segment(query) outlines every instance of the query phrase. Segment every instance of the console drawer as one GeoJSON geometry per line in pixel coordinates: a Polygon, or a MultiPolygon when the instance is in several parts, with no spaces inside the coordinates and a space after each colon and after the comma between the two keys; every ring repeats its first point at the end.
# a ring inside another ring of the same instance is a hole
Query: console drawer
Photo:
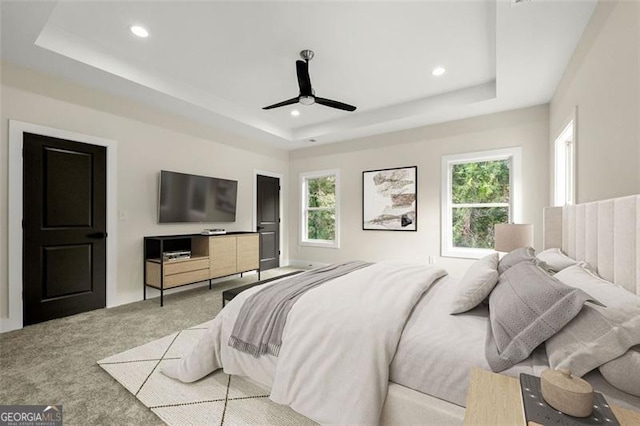
{"type": "Polygon", "coordinates": [[[202,257],[200,258],[195,258],[183,260],[167,261],[164,262],[164,272],[165,276],[187,272],[194,271],[202,269],[209,269],[209,257],[202,257]]]}

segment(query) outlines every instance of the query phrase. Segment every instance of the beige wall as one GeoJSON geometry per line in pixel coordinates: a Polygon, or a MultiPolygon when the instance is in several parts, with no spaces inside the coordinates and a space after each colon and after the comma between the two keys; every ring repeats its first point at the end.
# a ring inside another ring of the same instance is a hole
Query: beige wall
{"type": "MultiPolygon", "coordinates": [[[[284,174],[283,195],[285,204],[287,193],[288,153],[246,140],[114,97],[36,73],[3,64],[2,75],[2,142],[0,148],[0,210],[2,218],[0,224],[0,317],[7,317],[8,274],[7,269],[7,230],[8,202],[7,198],[8,134],[8,120],[12,119],[98,137],[115,140],[117,144],[117,210],[126,211],[127,218],[118,222],[118,241],[117,304],[142,299],[142,237],[146,235],[200,232],[204,227],[213,227],[207,224],[157,225],[157,178],[159,170],[166,169],[239,180],[237,222],[218,225],[231,230],[251,230],[253,216],[253,174],[255,169],[284,174]]],[[[283,255],[287,256],[285,243],[283,255]]]]}
{"type": "Polygon", "coordinates": [[[576,147],[577,185],[576,202],[585,202],[633,194],[640,192],[640,69],[640,2],[634,1],[619,2],[602,2],[598,4],[554,95],[550,104],[550,141],[555,140],[567,119],[576,107],[577,113],[577,142],[576,147]]]}
{"type": "Polygon", "coordinates": [[[291,181],[289,214],[291,221],[289,252],[291,261],[308,261],[324,263],[350,259],[372,260],[395,259],[426,262],[429,256],[437,256],[437,263],[443,266],[453,275],[460,276],[472,261],[440,257],[440,221],[441,159],[443,155],[519,146],[523,148],[523,222],[535,224],[535,245],[541,248],[542,210],[548,199],[548,108],[547,105],[495,114],[351,141],[315,147],[292,152],[290,170],[291,181]],[[362,170],[418,165],[418,232],[362,231],[362,170]],[[299,174],[303,172],[339,168],[341,175],[341,248],[335,249],[300,246],[300,193],[299,174]]]}

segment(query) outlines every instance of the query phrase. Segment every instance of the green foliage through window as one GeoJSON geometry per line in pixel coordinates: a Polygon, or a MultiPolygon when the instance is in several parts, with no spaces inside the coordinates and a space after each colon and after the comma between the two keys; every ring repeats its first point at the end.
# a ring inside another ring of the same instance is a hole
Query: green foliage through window
{"type": "Polygon", "coordinates": [[[454,247],[475,248],[493,248],[494,242],[494,225],[498,223],[505,223],[509,221],[510,186],[510,178],[509,159],[501,160],[459,163],[452,166],[451,194],[452,198],[452,241],[454,247]]]}
{"type": "Polygon", "coordinates": [[[335,238],[335,211],[309,211],[308,214],[308,224],[307,222],[308,236],[308,240],[328,240],[333,241],[335,238]]]}
{"type": "Polygon", "coordinates": [[[481,203],[509,203],[509,160],[500,160],[498,161],[489,161],[455,164],[452,169],[452,204],[481,203]]]}
{"type": "Polygon", "coordinates": [[[453,247],[476,248],[493,248],[494,244],[494,225],[497,223],[504,223],[508,222],[508,207],[490,207],[488,208],[454,208],[452,216],[453,242],[453,247]]]}
{"type": "Polygon", "coordinates": [[[307,195],[306,218],[307,240],[314,240],[334,241],[336,236],[336,218],[335,214],[336,198],[336,179],[335,175],[306,179],[307,195]]]}

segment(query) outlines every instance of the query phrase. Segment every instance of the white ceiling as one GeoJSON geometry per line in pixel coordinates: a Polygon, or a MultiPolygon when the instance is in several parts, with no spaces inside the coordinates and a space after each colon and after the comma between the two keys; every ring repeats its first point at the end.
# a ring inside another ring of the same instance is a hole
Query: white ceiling
{"type": "Polygon", "coordinates": [[[124,96],[290,150],[307,146],[310,138],[327,143],[548,102],[593,10],[596,0],[533,0],[520,4],[496,0],[383,2],[310,2],[126,1],[2,2],[2,60],[61,76],[111,93],[124,96]],[[305,106],[299,104],[266,111],[261,107],[298,96],[295,62],[300,50],[309,48],[316,53],[309,66],[312,83],[317,95],[358,106],[355,112],[336,110],[319,105],[305,106]],[[149,29],[150,36],[143,40],[132,35],[128,28],[135,23],[149,29]],[[442,65],[448,70],[442,77],[433,77],[431,69],[442,65]],[[289,113],[295,108],[302,114],[295,118],[289,113]]]}

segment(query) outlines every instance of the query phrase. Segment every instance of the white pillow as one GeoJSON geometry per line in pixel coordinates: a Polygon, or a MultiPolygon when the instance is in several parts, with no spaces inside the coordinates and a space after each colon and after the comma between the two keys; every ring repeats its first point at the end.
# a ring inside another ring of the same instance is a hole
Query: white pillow
{"type": "MultiPolygon", "coordinates": [[[[629,309],[631,305],[636,306],[636,310],[640,307],[640,297],[630,292],[624,288],[602,278],[591,270],[583,267],[579,264],[566,268],[554,275],[558,279],[562,282],[570,286],[580,288],[597,300],[609,308],[616,308],[616,307],[629,309]]],[[[635,312],[631,309],[630,314],[635,312]]],[[[640,311],[635,310],[636,314],[640,311]]]]}
{"type": "Polygon", "coordinates": [[[601,278],[578,265],[574,265],[559,272],[554,277],[567,285],[581,289],[607,307],[585,305],[579,315],[545,343],[550,366],[554,368],[566,368],[579,377],[596,368],[624,354],[630,348],[640,343],[640,298],[624,289],[601,278]]]}
{"type": "Polygon", "coordinates": [[[498,270],[499,254],[496,252],[476,261],[467,271],[458,285],[458,290],[451,307],[451,314],[461,313],[472,309],[481,303],[491,292],[497,283],[498,279],[498,270]]]}
{"type": "Polygon", "coordinates": [[[623,391],[640,397],[640,375],[637,373],[640,372],[640,346],[636,346],[628,351],[620,357],[606,363],[599,368],[602,375],[607,381],[615,387],[623,391]]]}
{"type": "Polygon", "coordinates": [[[585,261],[578,261],[566,255],[558,248],[550,248],[536,255],[539,260],[545,263],[547,269],[552,272],[559,272],[568,267],[575,265],[579,265],[582,267],[593,271],[593,269],[589,263],[585,261]]]}
{"type": "Polygon", "coordinates": [[[574,265],[578,263],[577,261],[566,255],[558,248],[551,248],[537,254],[536,257],[547,265],[550,270],[554,272],[558,272],[566,268],[574,265]]]}

